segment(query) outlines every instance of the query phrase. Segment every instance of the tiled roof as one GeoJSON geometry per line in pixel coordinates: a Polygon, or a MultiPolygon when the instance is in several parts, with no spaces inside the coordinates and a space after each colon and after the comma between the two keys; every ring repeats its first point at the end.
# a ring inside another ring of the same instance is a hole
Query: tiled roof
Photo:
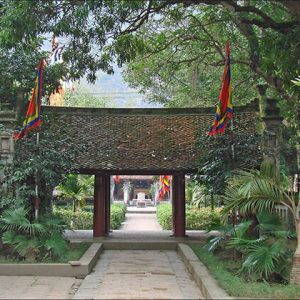
{"type": "MultiPolygon", "coordinates": [[[[105,171],[111,174],[158,174],[176,172],[190,172],[197,169],[197,160],[200,154],[196,146],[197,133],[203,143],[207,143],[207,133],[212,123],[214,112],[214,108],[152,109],[102,109],[55,107],[42,107],[42,114],[52,116],[49,120],[53,120],[52,129],[63,126],[68,135],[72,137],[78,145],[85,145],[85,151],[81,152],[77,158],[76,168],[85,173],[101,172],[105,171]]],[[[256,107],[252,106],[241,108],[235,108],[235,130],[242,131],[246,133],[255,132],[255,126],[257,119],[256,107]]]]}

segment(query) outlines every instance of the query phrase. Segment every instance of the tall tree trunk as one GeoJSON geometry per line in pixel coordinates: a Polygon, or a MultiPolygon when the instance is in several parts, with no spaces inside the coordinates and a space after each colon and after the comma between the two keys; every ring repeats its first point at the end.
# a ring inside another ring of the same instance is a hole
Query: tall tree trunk
{"type": "Polygon", "coordinates": [[[291,274],[291,283],[296,283],[294,284],[300,285],[300,220],[297,220],[296,224],[297,240],[297,247],[295,253],[294,252],[293,262],[291,274]]]}

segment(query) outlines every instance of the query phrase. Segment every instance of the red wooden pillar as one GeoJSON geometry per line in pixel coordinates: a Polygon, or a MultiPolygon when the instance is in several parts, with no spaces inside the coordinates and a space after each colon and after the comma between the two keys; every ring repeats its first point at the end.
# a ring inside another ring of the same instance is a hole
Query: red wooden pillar
{"type": "Polygon", "coordinates": [[[108,235],[110,230],[110,215],[111,211],[110,202],[110,176],[106,176],[106,193],[105,206],[105,210],[106,214],[105,216],[106,220],[105,231],[106,235],[108,235]]]}
{"type": "Polygon", "coordinates": [[[173,175],[172,188],[172,202],[173,224],[173,233],[175,237],[182,237],[186,236],[185,219],[185,175],[183,174],[175,174],[177,175],[173,175]]]}
{"type": "Polygon", "coordinates": [[[94,213],[93,232],[93,236],[96,237],[102,237],[106,235],[107,219],[107,203],[106,205],[107,199],[107,175],[102,175],[97,174],[95,175],[94,194],[94,213]]]}

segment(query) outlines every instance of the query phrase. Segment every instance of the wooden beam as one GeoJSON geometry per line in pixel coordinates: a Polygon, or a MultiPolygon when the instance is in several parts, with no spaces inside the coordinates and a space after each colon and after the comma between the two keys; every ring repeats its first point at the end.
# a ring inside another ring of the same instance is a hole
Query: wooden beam
{"type": "Polygon", "coordinates": [[[182,170],[170,169],[149,170],[133,169],[126,169],[122,170],[118,169],[105,170],[95,169],[84,168],[80,168],[76,170],[76,171],[81,174],[92,175],[96,174],[103,175],[164,175],[181,174],[182,172],[186,174],[195,174],[198,172],[197,168],[193,169],[186,169],[182,170]]]}

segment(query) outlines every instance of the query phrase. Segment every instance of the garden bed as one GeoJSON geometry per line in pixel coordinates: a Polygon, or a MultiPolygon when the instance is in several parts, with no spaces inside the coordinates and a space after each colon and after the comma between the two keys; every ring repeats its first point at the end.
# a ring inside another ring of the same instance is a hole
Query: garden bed
{"type": "MultiPolygon", "coordinates": [[[[66,250],[64,254],[58,257],[52,258],[46,257],[39,261],[37,262],[40,263],[67,263],[70,261],[74,261],[79,260],[91,245],[91,243],[69,243],[66,250]]],[[[21,264],[22,263],[37,263],[33,258],[22,258],[12,255],[12,250],[9,246],[4,246],[2,250],[1,248],[0,255],[0,264],[15,263],[21,264]]]]}
{"type": "Polygon", "coordinates": [[[75,244],[71,246],[71,251],[70,251],[55,261],[46,260],[42,262],[37,263],[25,261],[14,260],[10,258],[5,260],[1,259],[0,264],[0,276],[57,276],[70,277],[83,278],[90,273],[102,251],[102,243],[95,243],[88,245],[88,243],[83,243],[85,244],[75,246],[75,244]]]}
{"type": "Polygon", "coordinates": [[[262,299],[260,298],[281,299],[299,299],[300,295],[300,287],[292,284],[282,284],[245,280],[237,271],[240,267],[241,263],[239,259],[232,250],[222,251],[215,254],[208,253],[203,244],[195,244],[191,246],[195,253],[199,258],[207,267],[212,275],[217,281],[220,286],[231,296],[241,298],[255,298],[262,299]]]}

